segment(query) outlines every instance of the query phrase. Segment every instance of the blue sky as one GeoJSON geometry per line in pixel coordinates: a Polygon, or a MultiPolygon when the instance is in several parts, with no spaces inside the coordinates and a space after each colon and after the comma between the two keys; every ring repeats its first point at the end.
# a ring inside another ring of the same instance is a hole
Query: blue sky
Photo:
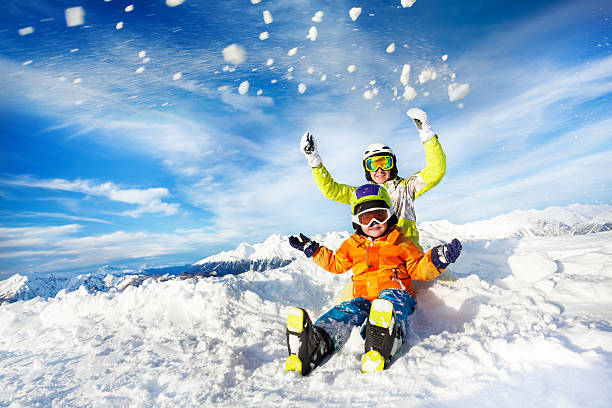
{"type": "Polygon", "coordinates": [[[350,229],[348,207],[323,199],[297,146],[304,130],[315,134],[323,161],[337,181],[359,186],[364,180],[360,159],[366,145],[380,140],[392,146],[398,156],[399,175],[408,176],[424,167],[424,150],[405,111],[416,106],[426,111],[447,155],[447,173],[441,184],[416,201],[418,221],[447,219],[455,223],[475,221],[519,209],[539,209],[555,205],[611,203],[612,97],[612,4],[608,1],[418,1],[405,9],[399,1],[230,1],[217,2],[189,0],[170,8],[164,0],[128,1],[8,0],[0,17],[0,75],[2,82],[0,109],[0,275],[43,272],[92,272],[102,265],[140,266],[190,263],[243,242],[260,242],[271,234],[314,233],[350,229]],[[224,60],[223,48],[237,43],[246,53],[243,62],[224,60]],[[469,83],[470,91],[462,100],[449,101],[448,85],[469,83]],[[418,96],[407,101],[400,78],[404,64],[411,65],[409,85],[418,96]],[[65,10],[76,6],[85,11],[82,24],[68,27],[65,10]],[[363,8],[356,21],[348,15],[352,7],[363,8]],[[421,72],[435,73],[435,79],[420,81],[421,72]],[[316,41],[306,38],[312,26],[317,27],[316,41]],[[268,10],[274,20],[266,25],[263,10],[268,10]],[[324,12],[320,23],[311,20],[317,11],[324,12]]]}

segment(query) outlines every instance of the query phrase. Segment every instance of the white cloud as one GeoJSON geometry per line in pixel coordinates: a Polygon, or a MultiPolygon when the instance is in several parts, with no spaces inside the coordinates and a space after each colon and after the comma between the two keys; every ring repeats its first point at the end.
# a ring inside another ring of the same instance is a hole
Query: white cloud
{"type": "Polygon", "coordinates": [[[166,188],[130,189],[122,189],[113,183],[109,182],[98,184],[91,180],[83,180],[79,179],[72,181],[61,179],[57,179],[35,180],[27,177],[0,180],[1,183],[15,186],[56,190],[81,193],[87,195],[102,197],[107,198],[108,200],[130,204],[134,204],[138,206],[137,210],[127,211],[123,213],[128,216],[137,217],[143,214],[160,214],[168,216],[176,214],[179,210],[180,206],[177,204],[169,204],[162,201],[162,198],[166,197],[170,194],[166,188]]]}

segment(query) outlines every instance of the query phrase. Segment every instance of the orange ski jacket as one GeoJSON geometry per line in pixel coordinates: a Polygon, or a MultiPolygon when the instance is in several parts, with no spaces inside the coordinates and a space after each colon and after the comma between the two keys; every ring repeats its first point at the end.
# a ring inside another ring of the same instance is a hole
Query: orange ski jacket
{"type": "Polygon", "coordinates": [[[383,237],[375,239],[356,233],[344,241],[336,253],[324,246],[319,247],[313,254],[314,262],[328,271],[335,274],[341,274],[352,268],[353,272],[353,298],[361,297],[370,300],[377,298],[382,290],[389,289],[402,289],[408,291],[414,297],[411,280],[430,280],[440,275],[443,270],[438,270],[431,261],[431,250],[424,254],[409,238],[405,236],[401,228],[395,227],[383,237]]]}

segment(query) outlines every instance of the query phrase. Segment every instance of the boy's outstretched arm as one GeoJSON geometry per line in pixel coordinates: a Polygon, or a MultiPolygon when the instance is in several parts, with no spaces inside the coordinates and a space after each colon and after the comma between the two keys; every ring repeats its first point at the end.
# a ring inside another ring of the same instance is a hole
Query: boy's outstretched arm
{"type": "Polygon", "coordinates": [[[434,279],[438,276],[447,268],[449,264],[455,262],[461,253],[462,245],[458,239],[453,239],[451,243],[437,246],[431,249],[428,253],[415,256],[413,254],[406,262],[407,271],[412,279],[421,281],[434,279]]]}
{"type": "Polygon", "coordinates": [[[312,170],[313,177],[318,187],[322,193],[327,199],[345,204],[349,204],[351,195],[356,187],[338,183],[333,179],[323,164],[317,150],[317,145],[313,135],[306,132],[302,137],[300,143],[300,149],[306,158],[312,170]]]}
{"type": "Polygon", "coordinates": [[[343,244],[335,255],[332,251],[324,246],[319,245],[317,242],[311,240],[303,234],[300,233],[300,237],[294,236],[289,237],[289,242],[292,247],[304,252],[307,257],[312,257],[314,262],[328,271],[332,273],[339,274],[343,273],[352,268],[352,261],[345,256],[345,251],[342,250],[343,244]]]}
{"type": "Polygon", "coordinates": [[[415,199],[439,183],[444,176],[446,171],[446,157],[442,148],[425,112],[417,108],[412,108],[405,113],[414,121],[425,149],[426,167],[411,177],[406,179],[409,190],[415,199]]]}

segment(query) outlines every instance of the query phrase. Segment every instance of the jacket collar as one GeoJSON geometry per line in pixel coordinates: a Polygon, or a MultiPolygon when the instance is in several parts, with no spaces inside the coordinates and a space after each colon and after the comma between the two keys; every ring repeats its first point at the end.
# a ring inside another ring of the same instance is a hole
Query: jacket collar
{"type": "Polygon", "coordinates": [[[402,235],[398,229],[397,226],[393,226],[386,234],[378,238],[374,239],[365,235],[362,235],[355,233],[350,237],[358,244],[363,244],[369,241],[378,242],[388,242],[389,244],[393,244],[397,242],[397,241],[402,235]]]}

